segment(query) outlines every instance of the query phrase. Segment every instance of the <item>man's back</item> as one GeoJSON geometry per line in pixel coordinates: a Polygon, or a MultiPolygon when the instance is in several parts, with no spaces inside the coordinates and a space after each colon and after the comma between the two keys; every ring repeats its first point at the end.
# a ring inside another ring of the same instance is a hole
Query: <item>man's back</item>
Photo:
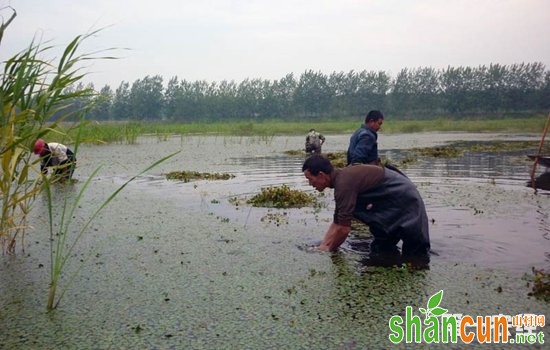
{"type": "Polygon", "coordinates": [[[357,163],[368,164],[377,164],[379,158],[378,153],[377,136],[377,132],[363,125],[358,129],[357,129],[351,137],[347,153],[347,159],[348,165],[357,163]]]}

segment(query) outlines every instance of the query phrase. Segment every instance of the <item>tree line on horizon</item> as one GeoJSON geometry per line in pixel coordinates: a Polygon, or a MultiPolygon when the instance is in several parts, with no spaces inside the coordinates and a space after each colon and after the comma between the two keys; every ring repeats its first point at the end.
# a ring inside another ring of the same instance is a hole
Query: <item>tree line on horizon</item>
{"type": "Polygon", "coordinates": [[[278,80],[246,79],[238,83],[225,80],[217,82],[179,80],[177,76],[171,78],[165,86],[161,75],[147,76],[130,83],[124,81],[114,90],[107,84],[97,92],[92,84],[70,87],[76,91],[87,89],[96,93],[86,95],[73,103],[72,108],[76,109],[93,102],[85,118],[92,120],[127,120],[184,122],[246,120],[258,121],[271,119],[294,120],[310,120],[344,118],[362,116],[369,110],[378,109],[396,119],[443,117],[460,118],[466,117],[487,118],[509,115],[522,115],[545,114],[550,110],[550,73],[541,62],[508,65],[494,64],[471,67],[448,67],[444,69],[425,68],[403,69],[393,78],[384,71],[334,72],[329,74],[308,70],[297,77],[290,73],[278,80]]]}

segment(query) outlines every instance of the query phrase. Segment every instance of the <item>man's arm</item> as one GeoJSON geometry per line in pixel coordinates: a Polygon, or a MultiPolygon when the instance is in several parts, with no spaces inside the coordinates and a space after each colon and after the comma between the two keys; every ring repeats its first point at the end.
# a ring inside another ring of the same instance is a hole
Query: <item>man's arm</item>
{"type": "Polygon", "coordinates": [[[320,245],[318,250],[325,251],[336,251],[339,246],[345,241],[348,235],[351,230],[351,227],[338,224],[333,222],[330,226],[325,235],[323,241],[320,245]]]}

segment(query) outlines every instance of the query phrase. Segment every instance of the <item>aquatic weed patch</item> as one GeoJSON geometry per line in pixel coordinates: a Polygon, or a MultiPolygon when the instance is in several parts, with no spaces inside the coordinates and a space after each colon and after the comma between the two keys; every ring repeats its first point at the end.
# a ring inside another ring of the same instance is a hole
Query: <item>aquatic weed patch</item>
{"type": "Polygon", "coordinates": [[[288,216],[286,212],[282,212],[282,213],[277,212],[273,213],[274,212],[268,212],[267,214],[263,216],[260,220],[261,222],[265,222],[270,224],[274,224],[277,226],[279,226],[283,224],[288,224],[288,216]]]}
{"type": "MultiPolygon", "coordinates": [[[[484,152],[504,152],[511,151],[534,150],[538,149],[540,142],[538,141],[488,141],[486,142],[478,142],[456,143],[456,147],[460,147],[467,151],[484,152]]],[[[550,144],[544,144],[542,150],[542,154],[550,153],[550,144]]]]}
{"type": "MultiPolygon", "coordinates": [[[[332,152],[322,153],[323,156],[330,160],[333,166],[336,167],[345,167],[347,164],[347,151],[340,151],[336,152],[332,152]]],[[[294,156],[303,156],[306,154],[304,150],[287,150],[283,152],[287,155],[294,156]]]]}
{"type": "Polygon", "coordinates": [[[285,153],[285,154],[293,156],[300,155],[304,155],[305,153],[305,151],[303,150],[287,150],[283,152],[285,153]]]}
{"type": "Polygon", "coordinates": [[[345,167],[347,164],[347,152],[345,151],[342,151],[338,152],[329,152],[323,155],[328,159],[329,159],[334,167],[345,167]]]}
{"type": "MultiPolygon", "coordinates": [[[[535,151],[539,145],[539,141],[477,141],[473,142],[459,141],[446,146],[429,147],[421,148],[412,148],[410,151],[418,155],[439,158],[452,158],[461,157],[466,152],[479,152],[494,153],[520,151],[535,151]]],[[[541,153],[546,154],[550,153],[550,145],[544,145],[541,153]]]]}
{"type": "Polygon", "coordinates": [[[537,297],[535,298],[541,299],[547,302],[550,302],[550,273],[532,267],[533,276],[529,276],[529,279],[532,279],[533,283],[532,292],[528,294],[537,297]]]}
{"type": "Polygon", "coordinates": [[[291,189],[288,185],[283,185],[281,186],[273,186],[262,188],[260,193],[247,200],[247,203],[253,206],[258,207],[290,208],[298,208],[315,204],[317,198],[311,194],[298,190],[291,189]]]}
{"type": "Polygon", "coordinates": [[[166,174],[166,178],[169,180],[177,180],[181,181],[188,182],[196,180],[228,180],[236,176],[232,174],[222,173],[204,173],[193,171],[174,171],[166,174]]]}
{"type": "Polygon", "coordinates": [[[419,155],[440,158],[454,158],[462,156],[463,150],[450,146],[441,146],[437,147],[417,148],[410,149],[411,151],[419,155]]]}

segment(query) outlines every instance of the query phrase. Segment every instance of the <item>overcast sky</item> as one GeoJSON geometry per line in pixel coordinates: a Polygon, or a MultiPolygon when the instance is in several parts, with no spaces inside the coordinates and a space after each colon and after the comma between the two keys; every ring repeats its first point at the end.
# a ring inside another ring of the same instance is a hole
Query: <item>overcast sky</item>
{"type": "MultiPolygon", "coordinates": [[[[394,77],[402,68],[464,66],[542,62],[550,70],[550,0],[159,0],[0,0],[0,9],[10,4],[19,14],[8,28],[0,45],[0,59],[4,60],[27,46],[35,37],[54,45],[63,48],[77,35],[103,28],[97,35],[86,40],[81,53],[113,47],[130,49],[113,51],[119,60],[95,61],[87,66],[85,82],[93,82],[97,89],[108,83],[114,90],[123,81],[131,83],[146,76],[161,75],[165,83],[175,75],[180,79],[213,81],[232,80],[239,82],[247,78],[279,79],[292,72],[297,77],[308,69],[324,73],[358,71],[385,71],[394,77]]],[[[1,13],[4,20],[8,19],[9,12],[4,8],[1,13]]],[[[60,55],[51,51],[52,58],[60,55]]]]}

